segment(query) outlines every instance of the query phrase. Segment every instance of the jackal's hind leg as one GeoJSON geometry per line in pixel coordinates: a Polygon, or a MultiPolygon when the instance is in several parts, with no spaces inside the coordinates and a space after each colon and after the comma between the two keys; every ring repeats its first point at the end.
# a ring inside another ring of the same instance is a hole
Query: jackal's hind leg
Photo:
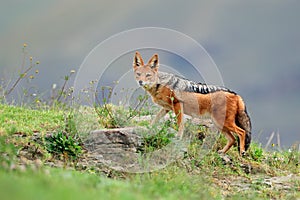
{"type": "Polygon", "coordinates": [[[245,146],[246,132],[242,129],[240,127],[236,126],[235,129],[235,133],[237,133],[239,138],[240,143],[240,147],[239,151],[241,156],[244,156],[245,154],[245,146]]]}
{"type": "Polygon", "coordinates": [[[225,131],[222,133],[224,133],[227,139],[227,143],[223,149],[218,151],[218,153],[223,153],[225,154],[231,147],[234,143],[235,142],[235,138],[234,137],[230,132],[225,131]]]}
{"type": "Polygon", "coordinates": [[[228,140],[228,142],[226,146],[220,151],[225,151],[224,153],[234,144],[235,140],[235,139],[232,134],[233,133],[237,134],[239,138],[240,143],[240,147],[239,152],[242,157],[245,153],[245,142],[246,132],[242,129],[234,124],[233,124],[229,126],[224,125],[226,126],[226,131],[223,131],[227,133],[228,134],[225,134],[228,140]],[[228,149],[225,148],[229,147],[228,148],[228,149]]]}

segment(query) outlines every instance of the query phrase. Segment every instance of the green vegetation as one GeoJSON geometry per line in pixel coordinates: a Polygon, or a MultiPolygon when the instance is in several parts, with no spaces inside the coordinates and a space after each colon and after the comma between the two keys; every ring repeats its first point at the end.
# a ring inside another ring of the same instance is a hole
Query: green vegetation
{"type": "MultiPolygon", "coordinates": [[[[136,174],[117,171],[103,165],[89,165],[95,160],[89,160],[89,154],[82,143],[89,131],[99,128],[110,128],[128,126],[144,126],[147,130],[143,138],[143,148],[138,150],[141,154],[153,151],[173,142],[174,135],[172,130],[176,129],[174,122],[174,116],[169,115],[169,120],[156,126],[149,126],[149,119],[138,120],[134,117],[141,117],[154,113],[147,104],[147,97],[139,96],[135,107],[129,109],[108,104],[111,93],[99,103],[93,107],[78,106],[76,109],[67,105],[72,89],[67,87],[67,83],[74,71],[64,77],[62,87],[53,92],[49,102],[38,95],[20,106],[13,106],[8,100],[18,84],[25,79],[32,79],[39,73],[35,67],[40,63],[29,57],[29,67],[25,67],[25,56],[23,70],[11,85],[0,85],[0,189],[1,199],[125,199],[249,199],[300,199],[300,155],[298,143],[286,150],[265,151],[256,141],[252,143],[245,157],[240,157],[236,146],[230,150],[227,156],[216,154],[217,150],[224,146],[226,141],[223,136],[217,138],[210,150],[204,153],[202,147],[207,136],[217,134],[203,126],[198,127],[190,123],[186,124],[186,132],[191,141],[184,156],[160,170],[136,174]]],[[[23,97],[33,97],[25,91],[23,97]]],[[[26,51],[26,44],[22,50],[26,51]]]]}
{"type": "Polygon", "coordinates": [[[69,157],[73,160],[79,159],[78,158],[82,152],[82,148],[80,145],[80,139],[77,138],[62,132],[57,132],[45,138],[46,144],[47,145],[45,145],[48,152],[55,155],[63,155],[68,159],[69,157]]]}
{"type": "Polygon", "coordinates": [[[170,127],[174,127],[174,125],[176,129],[177,124],[174,123],[176,118],[170,114],[169,115],[169,119],[162,123],[162,125],[160,126],[156,124],[154,125],[145,124],[147,129],[143,135],[142,143],[142,147],[138,151],[142,153],[152,152],[158,149],[160,149],[164,147],[170,143],[175,136],[174,131],[172,131],[170,127]]]}
{"type": "MultiPolygon", "coordinates": [[[[77,199],[188,199],[221,199],[225,196],[229,199],[245,199],[249,198],[260,199],[277,199],[300,198],[299,159],[300,155],[295,146],[285,151],[266,152],[256,143],[252,144],[247,157],[240,158],[236,148],[228,152],[232,162],[225,164],[221,157],[213,151],[201,158],[199,150],[202,144],[200,140],[194,139],[191,143],[187,154],[183,160],[179,160],[171,164],[164,169],[158,171],[140,174],[133,174],[113,171],[108,172],[104,169],[79,168],[77,164],[85,157],[79,133],[72,126],[72,121],[69,116],[71,111],[55,109],[46,110],[42,109],[35,110],[2,104],[0,127],[3,127],[0,139],[0,192],[3,199],[64,199],[68,198],[77,199]],[[272,183],[266,180],[273,177],[284,178],[290,177],[290,179],[272,183]],[[37,140],[31,140],[37,133],[45,135],[37,140]],[[52,164],[62,162],[62,165],[52,164]],[[250,172],[244,169],[250,167],[250,172]],[[15,123],[6,123],[11,121],[15,123]]],[[[167,126],[161,126],[161,132],[154,137],[144,138],[153,149],[161,147],[157,146],[157,141],[164,142],[166,138],[167,126]]],[[[213,148],[217,149],[224,142],[222,138],[213,148]]],[[[202,127],[201,131],[206,131],[202,127]]],[[[167,125],[171,124],[169,120],[167,125]]]]}
{"type": "Polygon", "coordinates": [[[17,133],[22,134],[32,134],[35,132],[40,132],[44,133],[47,131],[53,131],[63,126],[64,124],[64,114],[62,110],[56,109],[40,109],[38,110],[28,109],[24,107],[16,107],[16,106],[0,104],[0,134],[8,133],[15,134],[17,133]]]}

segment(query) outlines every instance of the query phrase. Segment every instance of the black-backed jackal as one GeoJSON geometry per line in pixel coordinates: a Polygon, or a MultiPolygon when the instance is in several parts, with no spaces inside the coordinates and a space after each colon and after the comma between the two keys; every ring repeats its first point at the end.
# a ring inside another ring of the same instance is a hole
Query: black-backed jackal
{"type": "Polygon", "coordinates": [[[158,71],[159,65],[158,55],[154,54],[147,64],[144,64],[143,60],[139,52],[136,52],[133,62],[133,66],[135,78],[139,85],[143,87],[152,97],[153,102],[162,107],[151,124],[155,123],[167,113],[172,110],[176,115],[178,127],[178,131],[177,136],[181,139],[184,131],[184,114],[194,117],[198,117],[204,114],[209,113],[215,125],[220,131],[224,133],[228,141],[226,145],[219,153],[226,153],[231,147],[235,141],[234,133],[238,135],[240,143],[240,147],[239,151],[242,156],[250,145],[251,139],[251,124],[250,119],[246,111],[246,107],[241,97],[235,93],[224,87],[209,85],[198,83],[179,77],[175,75],[158,71]]]}

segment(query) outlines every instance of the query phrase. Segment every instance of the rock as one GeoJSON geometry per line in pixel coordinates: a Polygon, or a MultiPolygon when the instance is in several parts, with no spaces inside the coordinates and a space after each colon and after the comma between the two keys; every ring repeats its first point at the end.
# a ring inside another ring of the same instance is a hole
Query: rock
{"type": "Polygon", "coordinates": [[[137,147],[140,145],[141,137],[135,132],[136,128],[132,127],[127,127],[127,128],[105,129],[92,131],[89,136],[87,140],[84,143],[85,147],[89,152],[102,154],[114,154],[119,153],[123,151],[136,152],[137,147]]]}
{"type": "Polygon", "coordinates": [[[136,132],[137,129],[133,127],[125,127],[127,128],[105,129],[92,131],[88,137],[84,142],[84,146],[88,151],[89,157],[96,160],[100,163],[107,165],[116,170],[122,171],[126,168],[130,167],[131,163],[136,159],[137,154],[137,149],[141,142],[141,138],[136,132]]]}
{"type": "Polygon", "coordinates": [[[264,179],[263,184],[264,184],[270,187],[270,188],[274,188],[278,190],[289,190],[293,187],[291,185],[292,181],[299,181],[300,179],[300,177],[293,174],[288,174],[290,175],[274,177],[266,178],[264,179]]]}
{"type": "Polygon", "coordinates": [[[162,148],[148,153],[142,153],[137,150],[142,148],[142,144],[143,135],[148,134],[152,131],[139,127],[125,127],[127,128],[105,129],[92,131],[88,137],[84,142],[84,146],[88,153],[89,159],[93,159],[100,165],[105,165],[112,169],[119,171],[128,172],[141,173],[141,172],[157,170],[162,168],[179,158],[183,156],[183,152],[181,151],[186,144],[181,141],[174,141],[162,148]]]}

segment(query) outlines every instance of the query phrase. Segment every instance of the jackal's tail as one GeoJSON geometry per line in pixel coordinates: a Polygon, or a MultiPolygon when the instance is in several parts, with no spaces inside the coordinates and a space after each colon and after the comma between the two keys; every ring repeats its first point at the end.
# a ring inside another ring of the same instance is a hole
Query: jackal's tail
{"type": "MultiPolygon", "coordinates": [[[[251,121],[249,115],[247,114],[246,107],[241,97],[240,97],[238,102],[238,106],[239,110],[236,117],[236,125],[245,130],[246,134],[245,141],[245,151],[249,148],[251,141],[251,121]]],[[[238,146],[240,145],[238,139],[238,146]]]]}

